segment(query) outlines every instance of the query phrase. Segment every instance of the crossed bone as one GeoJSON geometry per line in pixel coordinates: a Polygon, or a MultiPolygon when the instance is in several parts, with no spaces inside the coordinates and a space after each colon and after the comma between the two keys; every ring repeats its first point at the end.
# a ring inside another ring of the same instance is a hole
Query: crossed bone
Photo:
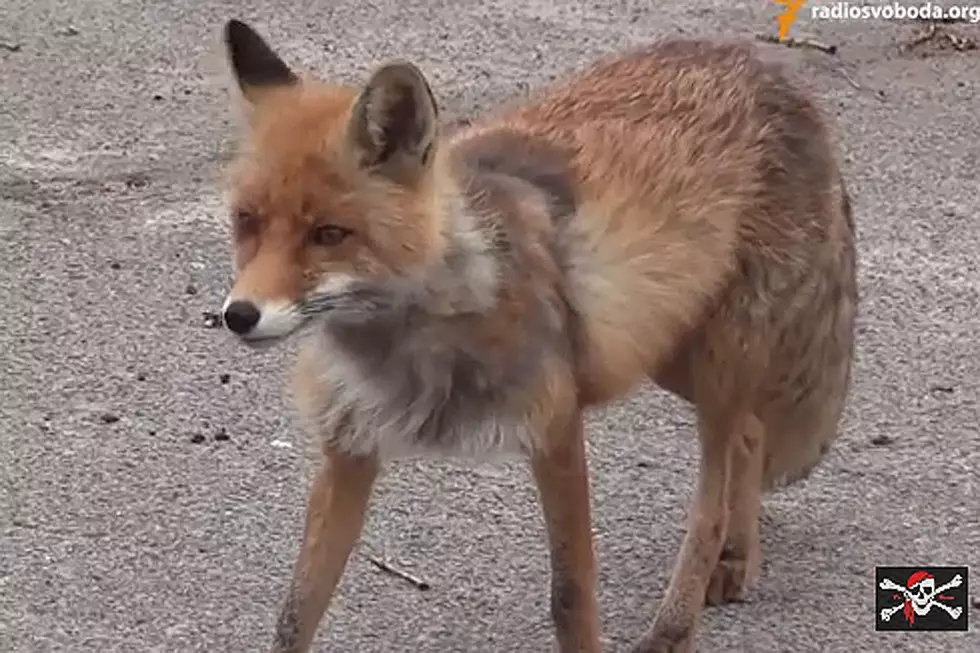
{"type": "MultiPolygon", "coordinates": [[[[929,602],[926,606],[927,611],[934,606],[938,607],[945,611],[954,620],[958,619],[962,611],[961,607],[950,607],[937,601],[935,597],[939,595],[944,591],[951,588],[959,587],[962,583],[962,576],[958,574],[947,583],[935,589],[929,602]]],[[[912,601],[916,594],[907,588],[897,584],[886,578],[880,582],[879,587],[883,590],[894,590],[902,593],[907,601],[912,601]]],[[[897,606],[890,608],[881,609],[881,619],[886,622],[890,620],[890,617],[904,607],[904,602],[897,606]]]]}

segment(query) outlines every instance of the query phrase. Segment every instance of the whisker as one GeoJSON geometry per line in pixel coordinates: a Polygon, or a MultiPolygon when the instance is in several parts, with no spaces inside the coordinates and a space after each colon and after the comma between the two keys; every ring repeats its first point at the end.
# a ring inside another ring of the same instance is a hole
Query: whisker
{"type": "Polygon", "coordinates": [[[298,304],[298,311],[304,315],[315,315],[329,310],[339,297],[335,294],[329,295],[315,295],[298,304]]]}

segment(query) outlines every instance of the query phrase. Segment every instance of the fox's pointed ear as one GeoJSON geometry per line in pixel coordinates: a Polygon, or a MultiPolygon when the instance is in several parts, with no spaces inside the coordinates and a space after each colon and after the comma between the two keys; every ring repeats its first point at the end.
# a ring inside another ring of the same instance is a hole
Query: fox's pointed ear
{"type": "Polygon", "coordinates": [[[291,70],[275,53],[260,35],[244,22],[232,18],[226,23],[223,34],[227,54],[238,85],[247,102],[254,103],[262,90],[297,83],[299,79],[291,70]]]}
{"type": "Polygon", "coordinates": [[[353,106],[348,129],[349,143],[358,162],[364,168],[379,172],[399,182],[410,182],[419,177],[431,163],[436,144],[438,112],[436,101],[427,80],[417,67],[407,62],[394,62],[382,66],[374,72],[353,106]]]}

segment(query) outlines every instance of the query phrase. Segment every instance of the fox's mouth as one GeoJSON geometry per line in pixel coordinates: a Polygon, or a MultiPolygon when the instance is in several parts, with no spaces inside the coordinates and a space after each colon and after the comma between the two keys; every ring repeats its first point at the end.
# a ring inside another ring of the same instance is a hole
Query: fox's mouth
{"type": "Polygon", "coordinates": [[[291,334],[280,336],[268,336],[258,337],[238,336],[238,339],[247,346],[252,349],[259,350],[265,350],[273,347],[277,344],[287,339],[291,334]]]}
{"type": "Polygon", "coordinates": [[[238,337],[244,344],[253,349],[262,350],[270,348],[291,338],[311,323],[312,321],[307,315],[296,321],[287,331],[271,334],[262,334],[260,333],[239,335],[238,337]]]}

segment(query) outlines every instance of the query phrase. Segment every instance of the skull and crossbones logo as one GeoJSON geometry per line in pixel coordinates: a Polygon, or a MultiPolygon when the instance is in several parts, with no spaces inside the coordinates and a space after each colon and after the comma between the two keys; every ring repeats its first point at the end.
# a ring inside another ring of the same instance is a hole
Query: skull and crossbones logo
{"type": "Polygon", "coordinates": [[[940,595],[946,590],[961,586],[963,581],[961,575],[957,574],[947,583],[938,587],[933,576],[924,571],[916,571],[909,578],[905,587],[887,578],[883,579],[878,586],[883,590],[893,590],[901,594],[895,594],[893,598],[903,598],[903,602],[894,607],[882,609],[880,614],[882,621],[889,621],[892,616],[901,609],[909,625],[913,625],[916,616],[925,616],[934,607],[938,607],[947,613],[953,620],[957,620],[962,612],[962,607],[950,607],[940,602],[940,600],[950,600],[954,597],[940,595]]]}

